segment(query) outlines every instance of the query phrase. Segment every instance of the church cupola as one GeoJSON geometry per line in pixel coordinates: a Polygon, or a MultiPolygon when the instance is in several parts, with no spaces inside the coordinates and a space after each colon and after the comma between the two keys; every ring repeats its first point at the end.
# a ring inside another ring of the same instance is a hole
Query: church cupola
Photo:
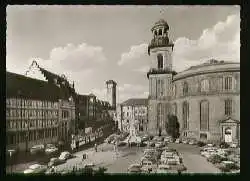
{"type": "Polygon", "coordinates": [[[161,19],[162,20],[157,21],[154,25],[151,30],[153,34],[153,40],[152,38],[151,42],[148,47],[148,53],[150,56],[150,49],[157,47],[164,47],[168,46],[173,48],[174,45],[173,42],[170,41],[168,36],[169,26],[167,22],[165,20],[161,19]]]}
{"type": "Polygon", "coordinates": [[[150,69],[148,73],[147,74],[148,77],[150,73],[151,74],[155,74],[172,73],[172,54],[174,45],[172,41],[170,41],[169,36],[169,26],[167,22],[165,20],[161,19],[154,24],[151,30],[152,34],[153,34],[153,38],[149,44],[148,49],[148,54],[149,54],[151,58],[150,65],[150,69]]]}

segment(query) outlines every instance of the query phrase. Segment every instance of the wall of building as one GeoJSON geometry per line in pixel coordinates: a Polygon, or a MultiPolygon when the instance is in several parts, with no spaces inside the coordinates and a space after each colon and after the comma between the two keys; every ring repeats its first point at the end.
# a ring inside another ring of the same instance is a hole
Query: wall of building
{"type": "Polygon", "coordinates": [[[240,120],[240,89],[239,85],[240,77],[240,72],[222,72],[220,73],[213,73],[198,75],[181,79],[173,82],[173,86],[176,85],[176,96],[173,96],[172,105],[176,103],[177,107],[177,116],[180,123],[181,135],[185,137],[192,138],[200,139],[200,133],[207,133],[207,139],[213,141],[220,140],[222,136],[221,128],[219,122],[226,119],[228,117],[225,113],[225,99],[232,99],[232,114],[230,115],[231,119],[240,120]],[[209,102],[209,131],[200,131],[200,102],[206,100],[209,102]],[[189,103],[189,110],[188,129],[183,129],[183,102],[185,101],[189,103]],[[224,78],[228,76],[232,76],[234,80],[232,81],[233,85],[233,90],[225,90],[224,78]],[[201,91],[201,81],[205,79],[209,81],[209,89],[206,91],[201,91]],[[189,86],[187,95],[183,95],[183,87],[185,81],[189,86]]]}

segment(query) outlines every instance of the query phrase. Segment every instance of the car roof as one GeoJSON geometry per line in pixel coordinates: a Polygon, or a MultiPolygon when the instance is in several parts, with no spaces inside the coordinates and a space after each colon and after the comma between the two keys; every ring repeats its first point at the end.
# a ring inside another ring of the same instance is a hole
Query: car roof
{"type": "Polygon", "coordinates": [[[39,164],[32,164],[34,165],[30,165],[29,168],[30,169],[35,169],[43,165],[39,164]]]}

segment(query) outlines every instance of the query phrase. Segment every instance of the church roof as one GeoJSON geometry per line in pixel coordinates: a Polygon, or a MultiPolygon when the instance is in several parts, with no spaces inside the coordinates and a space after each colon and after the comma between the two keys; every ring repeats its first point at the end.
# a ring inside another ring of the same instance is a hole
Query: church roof
{"type": "Polygon", "coordinates": [[[129,99],[125,101],[122,103],[120,104],[123,106],[141,106],[139,105],[144,106],[142,105],[147,106],[148,104],[148,99],[142,98],[133,98],[129,99]]]}
{"type": "Polygon", "coordinates": [[[167,28],[168,29],[169,29],[169,25],[168,24],[164,19],[161,19],[155,23],[154,26],[166,26],[167,28]]]}

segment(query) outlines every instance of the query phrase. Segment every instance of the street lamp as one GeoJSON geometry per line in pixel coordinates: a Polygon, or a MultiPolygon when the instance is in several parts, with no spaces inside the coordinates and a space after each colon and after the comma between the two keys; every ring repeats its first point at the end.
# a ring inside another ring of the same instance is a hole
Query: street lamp
{"type": "Polygon", "coordinates": [[[15,150],[8,150],[10,156],[11,168],[11,172],[12,174],[12,169],[13,165],[12,156],[14,154],[11,154],[15,152],[15,150]]]}

